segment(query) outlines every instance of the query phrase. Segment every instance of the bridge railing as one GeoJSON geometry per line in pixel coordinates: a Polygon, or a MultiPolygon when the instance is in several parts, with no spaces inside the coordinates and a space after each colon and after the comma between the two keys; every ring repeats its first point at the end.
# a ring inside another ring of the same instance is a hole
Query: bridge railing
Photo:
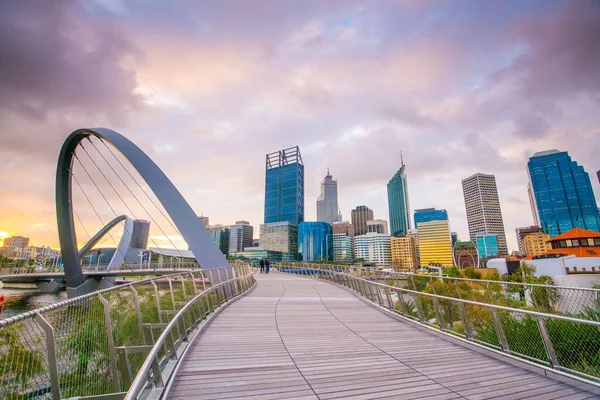
{"type": "Polygon", "coordinates": [[[303,275],[332,282],[344,286],[379,306],[423,325],[429,326],[446,334],[481,345],[499,352],[551,368],[559,374],[567,374],[596,385],[600,385],[600,322],[571,317],[528,310],[451,297],[439,294],[421,292],[380,283],[343,272],[321,268],[290,266],[280,268],[280,272],[303,275]]]}
{"type": "Polygon", "coordinates": [[[228,269],[224,268],[183,272],[161,276],[111,288],[75,298],[0,321],[0,391],[2,399],[92,397],[119,393],[123,396],[142,367],[148,355],[153,351],[152,376],[157,377],[165,373],[163,367],[175,358],[197,326],[227,300],[248,290],[253,280],[249,266],[237,264],[228,269]],[[154,353],[156,342],[160,344],[154,353]],[[216,286],[209,284],[220,281],[216,286]]]}
{"type": "Polygon", "coordinates": [[[328,270],[341,271],[367,279],[373,279],[393,282],[396,287],[404,284],[406,288],[417,291],[442,295],[459,299],[471,300],[514,308],[527,309],[545,313],[565,315],[579,318],[596,320],[600,319],[600,289],[592,288],[569,287],[553,285],[477,279],[464,278],[408,273],[382,273],[378,271],[366,271],[356,266],[319,264],[281,264],[283,268],[290,266],[297,268],[305,265],[310,268],[328,270]]]}

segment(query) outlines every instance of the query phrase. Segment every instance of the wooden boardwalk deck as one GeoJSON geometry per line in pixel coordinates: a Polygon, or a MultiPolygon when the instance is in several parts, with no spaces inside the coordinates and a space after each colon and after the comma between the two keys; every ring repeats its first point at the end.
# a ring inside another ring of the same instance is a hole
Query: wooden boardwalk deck
{"type": "Polygon", "coordinates": [[[486,356],[417,329],[408,322],[399,321],[373,309],[346,291],[328,283],[305,278],[273,273],[257,276],[258,284],[253,292],[225,309],[195,341],[180,368],[170,394],[172,399],[335,399],[339,398],[360,399],[486,399],[490,398],[513,399],[581,399],[594,398],[593,394],[486,356]]]}

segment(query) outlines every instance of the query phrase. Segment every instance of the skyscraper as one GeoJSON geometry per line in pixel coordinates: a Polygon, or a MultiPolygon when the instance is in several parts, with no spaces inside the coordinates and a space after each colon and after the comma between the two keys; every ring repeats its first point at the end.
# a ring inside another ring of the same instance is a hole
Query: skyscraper
{"type": "Polygon", "coordinates": [[[522,256],[526,256],[527,254],[524,243],[524,239],[528,234],[543,232],[539,226],[531,226],[529,227],[520,227],[516,228],[516,234],[519,248],[519,252],[522,256]]]}
{"type": "Polygon", "coordinates": [[[252,247],[253,243],[253,228],[248,221],[236,221],[236,224],[230,227],[229,248],[229,253],[239,252],[244,250],[244,248],[248,247],[252,247]]]}
{"type": "Polygon", "coordinates": [[[304,168],[301,155],[298,146],[265,155],[266,157],[265,205],[264,223],[280,222],[287,221],[296,225],[304,221],[304,168]]]}
{"type": "Polygon", "coordinates": [[[354,225],[346,221],[341,221],[343,222],[337,222],[332,225],[332,228],[333,234],[343,234],[347,236],[352,238],[355,236],[354,225]]]}
{"type": "Polygon", "coordinates": [[[374,233],[387,234],[385,235],[389,234],[388,225],[387,221],[379,219],[375,219],[377,220],[371,220],[367,221],[367,232],[374,233]]]}
{"type": "Polygon", "coordinates": [[[222,225],[218,224],[216,225],[207,227],[208,232],[211,237],[215,243],[219,248],[223,254],[227,255],[229,251],[230,233],[230,227],[225,227],[222,225]]]}
{"type": "Polygon", "coordinates": [[[355,260],[361,259],[365,261],[374,263],[379,267],[390,267],[392,262],[391,251],[390,236],[388,235],[375,233],[369,233],[354,237],[354,254],[355,260]]]}
{"type": "Polygon", "coordinates": [[[367,221],[373,220],[373,211],[366,206],[365,205],[357,206],[357,207],[351,211],[351,221],[354,226],[354,230],[355,236],[363,235],[368,232],[367,221]]]}
{"type": "Polygon", "coordinates": [[[354,263],[353,254],[353,238],[343,233],[333,233],[333,258],[334,262],[339,263],[354,263]]]}
{"type": "Polygon", "coordinates": [[[298,259],[305,262],[322,261],[333,261],[333,236],[330,224],[323,222],[301,222],[298,227],[298,259]]]}
{"type": "Polygon", "coordinates": [[[317,221],[333,224],[334,222],[341,221],[341,214],[338,205],[338,199],[337,180],[331,176],[328,169],[327,174],[321,183],[321,190],[320,195],[317,201],[317,221]]]}
{"type": "Polygon", "coordinates": [[[410,210],[407,185],[407,178],[405,172],[405,166],[402,159],[400,168],[387,184],[388,203],[390,223],[390,227],[392,236],[407,235],[410,228],[411,230],[410,215],[410,210]]]}
{"type": "Polygon", "coordinates": [[[549,150],[536,153],[529,159],[528,166],[529,182],[533,216],[535,221],[537,215],[542,231],[554,237],[577,227],[600,232],[600,221],[597,205],[589,176],[582,167],[572,160],[568,153],[555,150],[549,150]]]}
{"type": "Polygon", "coordinates": [[[485,234],[477,237],[476,240],[478,252],[480,258],[492,257],[498,255],[500,250],[499,249],[499,243],[497,235],[489,234],[485,234]]]}
{"type": "Polygon", "coordinates": [[[130,247],[137,249],[147,249],[148,245],[149,236],[150,222],[146,220],[133,220],[133,230],[131,234],[130,247]]]}
{"type": "Polygon", "coordinates": [[[430,208],[428,209],[415,210],[414,218],[418,233],[420,265],[424,266],[432,265],[453,266],[453,256],[449,223],[446,210],[437,210],[430,208]]]}
{"type": "Polygon", "coordinates": [[[495,176],[481,173],[477,173],[462,180],[462,185],[466,210],[469,232],[471,241],[475,241],[478,236],[490,234],[497,236],[500,255],[508,255],[508,251],[502,215],[496,183],[495,176]]]}

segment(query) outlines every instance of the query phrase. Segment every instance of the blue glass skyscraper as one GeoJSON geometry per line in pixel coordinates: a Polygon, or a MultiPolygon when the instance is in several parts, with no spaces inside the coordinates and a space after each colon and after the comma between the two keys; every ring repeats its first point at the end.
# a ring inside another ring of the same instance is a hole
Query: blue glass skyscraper
{"type": "Polygon", "coordinates": [[[298,259],[305,262],[324,261],[333,261],[333,237],[331,225],[325,222],[304,222],[299,224],[298,231],[298,259]]]}
{"type": "Polygon", "coordinates": [[[421,209],[415,210],[414,217],[415,228],[418,228],[419,223],[440,220],[448,220],[447,210],[443,209],[439,210],[432,208],[428,208],[426,209],[421,209]]]}
{"type": "Polygon", "coordinates": [[[287,221],[296,225],[304,221],[304,167],[298,146],[265,155],[266,157],[265,209],[264,220],[265,223],[281,222],[287,221]]]}
{"type": "Polygon", "coordinates": [[[499,254],[499,244],[497,235],[482,235],[476,237],[477,250],[480,258],[483,258],[495,256],[499,254]]]}
{"type": "Polygon", "coordinates": [[[402,161],[401,167],[387,184],[388,203],[390,222],[390,231],[393,237],[394,236],[408,235],[408,231],[411,227],[410,220],[410,214],[408,194],[407,183],[407,178],[405,172],[405,166],[402,161]]]}
{"type": "Polygon", "coordinates": [[[597,205],[589,176],[579,164],[571,159],[567,152],[561,152],[557,150],[550,150],[536,153],[529,159],[528,166],[530,200],[535,221],[539,223],[543,231],[553,237],[566,232],[576,227],[600,232],[600,221],[597,205]]]}

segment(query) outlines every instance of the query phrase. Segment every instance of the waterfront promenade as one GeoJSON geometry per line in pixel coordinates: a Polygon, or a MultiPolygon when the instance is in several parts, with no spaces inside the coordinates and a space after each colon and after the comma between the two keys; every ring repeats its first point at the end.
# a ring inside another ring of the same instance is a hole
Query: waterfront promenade
{"type": "Polygon", "coordinates": [[[267,275],[256,274],[257,286],[253,291],[225,309],[195,340],[179,367],[168,397],[175,399],[333,399],[340,398],[363,399],[403,398],[410,399],[484,399],[491,398],[514,399],[578,399],[597,398],[594,394],[480,353],[433,334],[409,322],[400,321],[374,309],[349,292],[330,283],[302,277],[274,273],[267,275]]]}

